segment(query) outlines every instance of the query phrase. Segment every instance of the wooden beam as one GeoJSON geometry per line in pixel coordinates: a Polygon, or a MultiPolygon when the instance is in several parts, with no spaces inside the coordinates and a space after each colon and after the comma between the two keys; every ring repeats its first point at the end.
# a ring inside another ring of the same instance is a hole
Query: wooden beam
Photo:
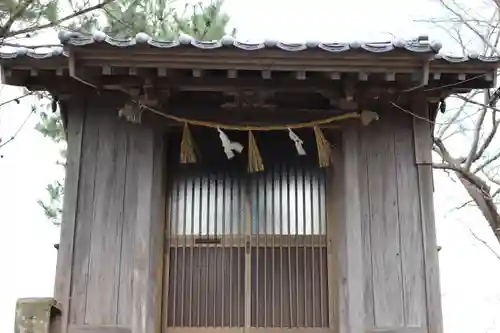
{"type": "Polygon", "coordinates": [[[127,327],[122,326],[106,325],[107,326],[101,325],[70,325],[69,328],[68,333],[132,333],[131,329],[127,327]]]}
{"type": "MultiPolygon", "coordinates": [[[[320,80],[313,80],[306,77],[302,80],[291,80],[284,78],[272,78],[268,79],[262,78],[247,78],[239,77],[237,72],[228,72],[228,77],[224,78],[204,77],[200,78],[186,77],[180,77],[176,78],[168,77],[158,77],[155,81],[155,85],[158,89],[167,88],[171,88],[178,91],[214,91],[223,92],[248,90],[289,91],[313,91],[317,90],[334,91],[340,88],[340,81],[320,80]]],[[[104,89],[117,89],[131,87],[142,87],[144,78],[140,77],[119,76],[111,77],[103,77],[98,79],[104,89]]],[[[369,87],[369,83],[365,83],[364,87],[369,87]]]]}
{"type": "Polygon", "coordinates": [[[82,72],[83,68],[79,66],[77,66],[77,59],[75,55],[73,50],[69,50],[68,64],[69,76],[83,84],[97,89],[97,85],[93,82],[91,82],[91,79],[84,77],[82,72]]]}
{"type": "Polygon", "coordinates": [[[413,72],[418,63],[429,58],[429,55],[412,56],[400,56],[378,54],[377,56],[370,54],[354,56],[346,54],[327,58],[323,52],[289,52],[285,55],[281,52],[266,52],[266,50],[251,55],[247,52],[233,52],[213,50],[209,56],[204,52],[183,49],[180,53],[173,49],[167,53],[155,50],[147,53],[143,51],[129,49],[125,57],[123,52],[112,52],[103,50],[79,52],[79,54],[86,63],[92,66],[106,64],[113,66],[140,67],[154,68],[163,67],[188,69],[192,68],[222,70],[234,69],[249,70],[288,70],[292,71],[303,70],[330,72],[337,71],[343,71],[355,73],[359,72],[361,68],[369,72],[384,72],[389,68],[394,68],[396,72],[413,72]]]}
{"type": "Polygon", "coordinates": [[[427,331],[425,327],[415,326],[416,327],[408,326],[406,327],[400,327],[380,328],[376,328],[368,330],[367,333],[426,333],[427,331]]]}
{"type": "Polygon", "coordinates": [[[355,86],[356,84],[353,78],[351,77],[349,78],[348,78],[344,86],[344,95],[345,99],[349,102],[353,101],[355,92],[355,86]]]}

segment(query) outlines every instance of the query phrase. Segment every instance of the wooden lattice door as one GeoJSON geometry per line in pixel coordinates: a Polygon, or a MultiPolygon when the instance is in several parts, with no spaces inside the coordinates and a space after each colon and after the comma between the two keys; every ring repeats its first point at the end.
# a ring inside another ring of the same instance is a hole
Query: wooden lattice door
{"type": "Polygon", "coordinates": [[[305,328],[316,331],[329,331],[331,323],[328,315],[330,310],[327,244],[326,201],[326,172],[312,163],[268,163],[264,172],[251,175],[238,168],[221,166],[211,167],[200,165],[179,168],[170,174],[168,213],[164,308],[164,331],[171,332],[175,331],[192,332],[203,330],[246,332],[253,331],[295,331],[305,328]]]}

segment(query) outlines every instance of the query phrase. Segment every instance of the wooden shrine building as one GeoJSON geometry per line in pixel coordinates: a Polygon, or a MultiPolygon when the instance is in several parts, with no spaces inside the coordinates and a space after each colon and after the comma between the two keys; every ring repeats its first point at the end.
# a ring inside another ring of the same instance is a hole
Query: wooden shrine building
{"type": "Polygon", "coordinates": [[[39,51],[20,49],[0,53],[4,83],[50,92],[60,107],[68,142],[64,211],[53,299],[20,299],[16,315],[16,333],[349,333],[442,333],[438,259],[434,221],[431,158],[433,123],[440,106],[450,94],[494,86],[498,59],[480,57],[454,58],[439,55],[440,44],[423,39],[377,43],[319,43],[289,44],[272,41],[250,44],[227,37],[215,42],[200,42],[183,35],[178,41],[157,41],[142,33],[130,40],[115,40],[98,31],[91,37],[61,34],[62,47],[39,51]]]}

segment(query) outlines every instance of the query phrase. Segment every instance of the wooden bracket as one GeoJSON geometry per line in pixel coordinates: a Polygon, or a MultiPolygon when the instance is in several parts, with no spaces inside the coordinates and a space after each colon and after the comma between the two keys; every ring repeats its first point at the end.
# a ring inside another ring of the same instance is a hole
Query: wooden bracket
{"type": "Polygon", "coordinates": [[[345,84],[344,89],[344,96],[346,101],[350,102],[354,100],[355,88],[356,83],[355,82],[352,78],[348,78],[345,84]]]}
{"type": "Polygon", "coordinates": [[[97,83],[90,79],[91,78],[84,77],[82,70],[82,68],[79,68],[76,62],[76,56],[74,51],[70,49],[69,52],[68,60],[68,64],[69,76],[78,81],[86,85],[94,88],[97,89],[98,87],[97,83]]]}

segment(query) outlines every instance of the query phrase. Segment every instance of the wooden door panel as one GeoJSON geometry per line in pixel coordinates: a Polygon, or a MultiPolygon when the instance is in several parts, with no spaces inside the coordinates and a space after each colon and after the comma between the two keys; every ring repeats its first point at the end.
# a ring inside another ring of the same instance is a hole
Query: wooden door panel
{"type": "Polygon", "coordinates": [[[223,248],[204,246],[189,248],[171,248],[169,262],[170,266],[169,271],[171,275],[168,286],[169,290],[167,304],[168,311],[167,326],[172,327],[226,327],[243,326],[244,296],[242,292],[244,284],[244,249],[240,247],[223,248]]]}
{"type": "Polygon", "coordinates": [[[236,174],[221,170],[177,173],[172,176],[168,217],[164,310],[164,327],[169,333],[178,331],[189,332],[211,329],[230,333],[265,328],[282,332],[296,332],[302,328],[325,330],[329,327],[328,291],[326,239],[325,171],[303,166],[281,166],[267,167],[266,171],[258,175],[236,174]]]}

